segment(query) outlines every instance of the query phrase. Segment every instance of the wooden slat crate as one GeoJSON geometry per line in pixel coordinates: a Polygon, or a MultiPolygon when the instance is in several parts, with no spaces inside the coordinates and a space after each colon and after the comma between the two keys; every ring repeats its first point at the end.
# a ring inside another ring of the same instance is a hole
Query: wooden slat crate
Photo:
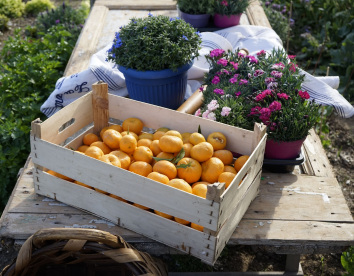
{"type": "Polygon", "coordinates": [[[266,140],[265,127],[256,124],[254,131],[245,130],[180,112],[108,94],[106,84],[97,83],[93,85],[93,91],[81,97],[43,122],[37,120],[32,123],[31,142],[31,157],[35,165],[34,182],[36,193],[84,210],[106,219],[116,224],[199,258],[209,264],[214,264],[251,202],[256,197],[259,186],[266,140]],[[250,157],[228,188],[224,190],[224,183],[216,183],[209,185],[206,199],[196,196],[113,166],[74,151],[82,144],[82,137],[89,132],[99,133],[100,129],[109,124],[109,119],[125,120],[130,117],[141,118],[145,126],[153,130],[163,126],[183,132],[196,132],[199,125],[204,136],[216,131],[222,132],[227,138],[227,149],[250,157]],[[204,227],[203,232],[170,220],[93,190],[53,176],[45,172],[47,168],[93,187],[142,205],[198,224],[204,227]],[[74,136],[70,143],[65,142],[74,136]]]}

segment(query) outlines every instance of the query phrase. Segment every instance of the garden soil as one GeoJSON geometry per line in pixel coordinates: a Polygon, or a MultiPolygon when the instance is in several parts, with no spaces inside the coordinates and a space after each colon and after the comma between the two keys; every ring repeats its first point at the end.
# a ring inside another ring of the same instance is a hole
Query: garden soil
{"type": "MultiPolygon", "coordinates": [[[[233,248],[227,246],[226,248],[216,263],[213,268],[202,264],[199,261],[191,262],[185,259],[188,256],[162,256],[163,261],[168,265],[170,271],[221,271],[225,272],[232,271],[236,272],[253,271],[282,271],[285,267],[285,256],[271,253],[261,247],[247,246],[237,246],[233,248]]],[[[332,114],[328,119],[329,133],[324,135],[326,139],[330,139],[330,145],[326,150],[327,154],[352,214],[354,217],[354,117],[348,119],[344,119],[332,114]]],[[[345,272],[342,267],[340,260],[341,254],[336,252],[336,254],[312,255],[301,255],[301,265],[305,276],[312,276],[341,275],[345,272]]],[[[16,245],[13,240],[1,239],[0,246],[0,271],[17,256],[20,245],[16,245]]],[[[13,34],[14,29],[19,28],[23,28],[34,23],[34,18],[22,18],[9,21],[9,30],[0,34],[0,51],[3,47],[3,43],[13,34]]]]}

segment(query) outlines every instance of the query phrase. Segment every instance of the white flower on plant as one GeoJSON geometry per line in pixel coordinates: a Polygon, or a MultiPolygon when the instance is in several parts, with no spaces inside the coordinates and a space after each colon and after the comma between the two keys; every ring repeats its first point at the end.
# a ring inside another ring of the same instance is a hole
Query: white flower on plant
{"type": "Polygon", "coordinates": [[[228,116],[231,110],[231,108],[226,106],[225,105],[222,109],[221,114],[223,116],[228,116]]]}
{"type": "Polygon", "coordinates": [[[216,121],[216,116],[214,112],[210,112],[210,110],[205,110],[207,111],[203,112],[202,117],[206,119],[210,119],[211,120],[216,121]]]}
{"type": "Polygon", "coordinates": [[[218,100],[212,100],[208,105],[208,107],[207,105],[209,111],[213,111],[217,109],[219,106],[219,105],[217,101],[218,100]]]}

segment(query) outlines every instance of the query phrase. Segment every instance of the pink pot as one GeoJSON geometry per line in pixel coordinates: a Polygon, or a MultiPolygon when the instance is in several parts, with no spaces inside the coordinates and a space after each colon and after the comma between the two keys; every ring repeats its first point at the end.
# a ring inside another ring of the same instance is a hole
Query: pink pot
{"type": "Polygon", "coordinates": [[[301,147],[306,138],[305,136],[305,138],[300,140],[288,142],[276,142],[273,140],[267,140],[266,145],[264,157],[266,159],[294,159],[298,157],[301,151],[301,147]]]}
{"type": "Polygon", "coordinates": [[[225,28],[237,25],[239,25],[240,19],[242,14],[230,15],[231,16],[216,14],[214,14],[214,24],[216,27],[225,28]]]}

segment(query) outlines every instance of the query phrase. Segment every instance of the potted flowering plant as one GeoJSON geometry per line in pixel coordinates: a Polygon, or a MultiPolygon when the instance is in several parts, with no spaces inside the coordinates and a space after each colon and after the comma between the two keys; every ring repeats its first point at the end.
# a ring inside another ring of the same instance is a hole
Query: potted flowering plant
{"type": "Polygon", "coordinates": [[[294,56],[288,56],[282,49],[274,50],[268,54],[262,50],[254,56],[246,55],[239,52],[226,52],[220,49],[215,49],[208,54],[207,59],[211,66],[209,71],[204,80],[207,87],[203,92],[204,100],[202,107],[198,109],[195,115],[251,130],[255,121],[267,125],[268,138],[266,147],[265,158],[274,159],[292,159],[298,156],[301,146],[309,131],[319,119],[319,105],[310,99],[309,93],[300,89],[305,75],[301,75],[294,56]],[[282,145],[286,149],[281,149],[282,145]]]}
{"type": "Polygon", "coordinates": [[[242,13],[246,11],[246,10],[249,5],[249,1],[251,0],[215,0],[214,3],[214,25],[221,28],[224,28],[232,26],[238,25],[241,17],[242,13]]]}
{"type": "Polygon", "coordinates": [[[213,0],[177,0],[177,6],[180,17],[187,22],[190,23],[193,27],[198,28],[204,27],[208,25],[210,17],[213,12],[213,0]]]}
{"type": "Polygon", "coordinates": [[[107,53],[107,60],[111,61],[117,64],[119,70],[124,74],[127,87],[130,98],[141,101],[173,109],[178,108],[184,100],[187,83],[187,70],[192,66],[194,58],[198,56],[198,52],[201,42],[200,34],[191,25],[180,19],[176,18],[171,18],[162,15],[154,16],[149,12],[149,16],[144,18],[132,18],[126,26],[121,27],[119,32],[116,33],[112,46],[107,53]]]}

